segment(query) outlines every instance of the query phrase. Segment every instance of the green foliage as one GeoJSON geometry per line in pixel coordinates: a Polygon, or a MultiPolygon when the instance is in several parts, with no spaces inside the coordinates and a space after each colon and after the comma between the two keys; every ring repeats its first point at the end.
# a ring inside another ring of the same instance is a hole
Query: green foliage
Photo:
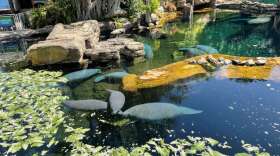
{"type": "Polygon", "coordinates": [[[33,9],[31,13],[31,26],[34,28],[40,28],[46,25],[47,25],[47,18],[46,16],[47,12],[45,7],[40,7],[42,8],[33,9]]]}
{"type": "Polygon", "coordinates": [[[156,12],[156,11],[160,6],[160,0],[151,0],[150,3],[150,10],[152,13],[156,12]]]}
{"type": "Polygon", "coordinates": [[[72,2],[72,0],[52,0],[54,1],[49,1],[47,5],[42,7],[33,9],[31,15],[31,26],[34,28],[39,28],[48,25],[53,25],[59,23],[65,23],[67,24],[75,21],[76,19],[76,13],[75,8],[72,2]]]}
{"type": "Polygon", "coordinates": [[[127,0],[127,4],[126,2],[127,7],[127,11],[130,18],[134,18],[140,16],[142,14],[146,13],[148,11],[154,13],[159,8],[160,4],[160,0],[150,0],[150,3],[147,5],[145,5],[143,0],[127,0]]]}
{"type": "Polygon", "coordinates": [[[36,72],[28,69],[21,72],[18,71],[10,73],[1,73],[0,76],[0,120],[1,124],[0,131],[1,133],[0,138],[1,142],[0,146],[7,149],[7,153],[15,153],[21,150],[25,150],[28,148],[34,148],[41,147],[47,144],[49,147],[57,143],[55,136],[64,119],[63,114],[64,114],[60,109],[61,102],[67,99],[59,89],[53,87],[59,82],[66,82],[66,80],[59,77],[63,74],[59,72],[48,72],[44,71],[36,72]]]}
{"type": "Polygon", "coordinates": [[[147,7],[144,3],[143,0],[127,0],[127,8],[128,16],[131,18],[135,18],[146,12],[148,8],[147,7]]]}

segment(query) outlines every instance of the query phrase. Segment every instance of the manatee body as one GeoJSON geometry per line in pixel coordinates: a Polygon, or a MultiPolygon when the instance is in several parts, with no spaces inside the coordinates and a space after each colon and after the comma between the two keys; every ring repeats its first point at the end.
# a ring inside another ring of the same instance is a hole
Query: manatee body
{"type": "Polygon", "coordinates": [[[106,79],[113,79],[117,80],[121,79],[125,76],[129,74],[128,73],[124,71],[122,72],[115,72],[102,75],[95,78],[95,82],[100,82],[106,79]]]}
{"type": "Polygon", "coordinates": [[[108,89],[107,91],[111,93],[109,99],[109,103],[111,108],[113,112],[113,114],[115,114],[119,112],[124,105],[125,103],[125,96],[122,92],[118,91],[110,90],[108,89]]]}
{"type": "Polygon", "coordinates": [[[177,50],[184,52],[185,54],[196,55],[201,55],[206,54],[206,52],[197,48],[192,48],[188,47],[190,48],[180,48],[177,50]]]}
{"type": "Polygon", "coordinates": [[[194,46],[198,49],[199,49],[206,52],[206,53],[211,54],[218,53],[218,50],[210,46],[204,45],[198,45],[194,46]]]}
{"type": "Polygon", "coordinates": [[[74,109],[87,111],[102,110],[106,110],[108,106],[107,102],[99,100],[94,100],[94,99],[92,100],[69,100],[64,102],[64,105],[70,108],[74,109]]]}
{"type": "Polygon", "coordinates": [[[70,73],[65,75],[64,77],[68,79],[70,81],[68,82],[78,81],[82,80],[87,79],[97,74],[101,73],[101,70],[99,69],[85,69],[83,70],[82,70],[70,73]]]}
{"type": "Polygon", "coordinates": [[[145,43],[144,46],[144,48],[145,58],[150,59],[154,58],[153,57],[153,51],[151,46],[145,43]]]}
{"type": "Polygon", "coordinates": [[[271,21],[271,17],[257,17],[257,18],[249,20],[248,23],[249,24],[263,24],[267,23],[271,21]]]}
{"type": "Polygon", "coordinates": [[[197,110],[185,107],[177,106],[173,104],[165,103],[148,103],[140,105],[139,105],[132,107],[121,113],[122,115],[126,116],[130,116],[135,117],[140,119],[149,120],[158,120],[174,118],[174,117],[182,115],[188,115],[201,113],[202,111],[197,110]]]}

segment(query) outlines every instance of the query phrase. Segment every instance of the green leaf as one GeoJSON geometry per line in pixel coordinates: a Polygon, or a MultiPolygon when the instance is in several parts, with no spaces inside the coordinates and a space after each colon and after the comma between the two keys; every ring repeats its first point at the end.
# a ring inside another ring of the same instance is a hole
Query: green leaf
{"type": "Polygon", "coordinates": [[[270,156],[270,154],[266,152],[260,152],[262,153],[257,153],[256,156],[270,156]]]}
{"type": "Polygon", "coordinates": [[[8,150],[8,153],[15,153],[21,150],[22,147],[20,143],[15,143],[11,145],[8,150]]]}
{"type": "Polygon", "coordinates": [[[245,153],[239,153],[235,154],[235,156],[253,156],[251,154],[245,153]]]}

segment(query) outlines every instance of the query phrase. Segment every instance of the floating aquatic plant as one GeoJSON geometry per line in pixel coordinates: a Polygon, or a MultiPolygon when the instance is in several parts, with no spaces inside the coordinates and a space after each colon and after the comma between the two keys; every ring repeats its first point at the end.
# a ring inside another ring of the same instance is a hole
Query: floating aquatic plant
{"type": "Polygon", "coordinates": [[[2,147],[7,149],[7,153],[15,153],[21,150],[25,150],[29,148],[33,148],[45,146],[49,147],[58,142],[55,137],[60,125],[64,122],[63,113],[60,109],[60,104],[68,98],[62,95],[62,91],[57,88],[51,87],[54,85],[62,82],[66,82],[66,80],[59,77],[63,74],[59,72],[48,72],[44,71],[36,72],[28,69],[23,71],[18,71],[10,73],[4,73],[0,74],[0,116],[1,125],[0,132],[1,133],[0,138],[2,147]]]}

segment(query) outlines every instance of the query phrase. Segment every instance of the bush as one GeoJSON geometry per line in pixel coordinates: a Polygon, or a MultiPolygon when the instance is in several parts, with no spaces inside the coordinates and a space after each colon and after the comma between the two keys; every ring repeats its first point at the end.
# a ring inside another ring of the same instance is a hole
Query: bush
{"type": "Polygon", "coordinates": [[[76,21],[76,11],[75,7],[72,2],[72,0],[52,0],[54,1],[49,1],[47,5],[39,8],[33,9],[31,15],[31,24],[32,28],[39,28],[43,27],[47,25],[54,25],[58,23],[62,23],[67,24],[76,21]]]}

